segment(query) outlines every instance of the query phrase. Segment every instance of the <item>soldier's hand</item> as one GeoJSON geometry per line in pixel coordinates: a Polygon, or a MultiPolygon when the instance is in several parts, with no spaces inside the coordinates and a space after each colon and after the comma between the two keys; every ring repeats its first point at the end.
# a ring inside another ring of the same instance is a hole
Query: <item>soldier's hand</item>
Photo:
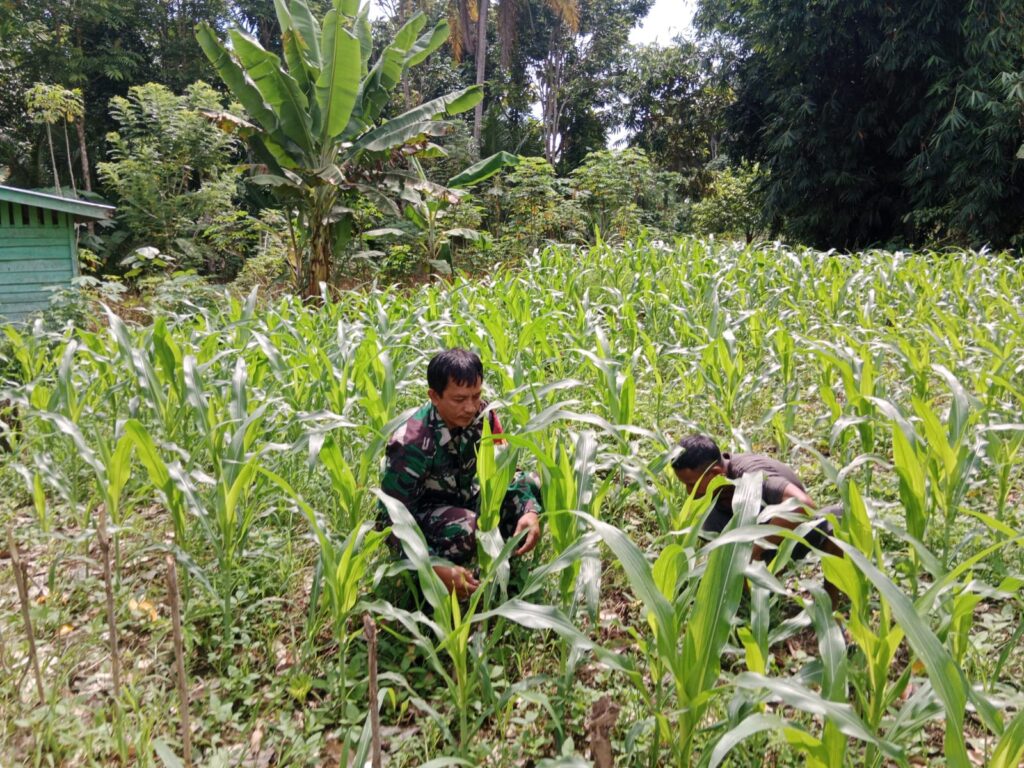
{"type": "Polygon", "coordinates": [[[541,531],[538,515],[534,512],[527,512],[518,521],[514,534],[517,535],[526,530],[526,536],[522,544],[512,555],[520,556],[529,552],[534,549],[540,539],[541,531]]]}
{"type": "Polygon", "coordinates": [[[435,566],[434,571],[441,579],[450,593],[454,592],[460,600],[465,600],[476,591],[480,583],[470,570],[460,566],[435,566]]]}

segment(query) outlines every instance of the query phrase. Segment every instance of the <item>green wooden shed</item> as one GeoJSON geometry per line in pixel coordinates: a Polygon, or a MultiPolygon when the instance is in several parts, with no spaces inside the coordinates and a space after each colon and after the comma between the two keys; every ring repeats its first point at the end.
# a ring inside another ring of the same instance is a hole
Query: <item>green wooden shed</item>
{"type": "Polygon", "coordinates": [[[110,219],[114,211],[113,207],[0,185],[0,322],[21,320],[30,313],[48,307],[50,294],[46,287],[67,284],[80,273],[74,223],[78,221],[110,219]]]}

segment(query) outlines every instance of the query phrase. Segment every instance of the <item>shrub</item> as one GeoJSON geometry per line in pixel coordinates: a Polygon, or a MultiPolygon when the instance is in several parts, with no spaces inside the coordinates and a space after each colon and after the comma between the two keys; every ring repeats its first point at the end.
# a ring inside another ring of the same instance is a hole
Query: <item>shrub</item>
{"type": "Polygon", "coordinates": [[[613,236],[624,238],[637,234],[641,229],[676,231],[678,208],[676,190],[682,181],[677,173],[660,171],[653,167],[645,152],[640,149],[629,148],[621,151],[603,150],[588,154],[581,165],[570,174],[579,201],[589,218],[589,230],[598,229],[604,237],[613,236]]]}
{"type": "Polygon", "coordinates": [[[584,213],[572,199],[572,190],[566,181],[557,177],[552,166],[543,157],[521,157],[518,165],[500,176],[487,193],[491,230],[498,237],[498,252],[513,258],[527,254],[547,242],[578,242],[585,236],[587,229],[584,213]]]}
{"type": "Polygon", "coordinates": [[[757,234],[764,231],[766,224],[764,217],[764,196],[760,187],[764,176],[757,164],[751,165],[745,164],[737,167],[728,167],[717,171],[709,188],[709,194],[702,200],[694,204],[691,209],[691,225],[694,232],[700,234],[714,233],[737,236],[742,235],[749,244],[757,234]]]}
{"type": "Polygon", "coordinates": [[[220,95],[201,80],[191,85],[180,97],[162,85],[151,83],[130,88],[127,97],[116,97],[110,101],[111,114],[120,129],[107,135],[110,160],[97,164],[100,177],[117,198],[119,224],[129,233],[122,247],[130,249],[148,245],[174,257],[180,267],[198,269],[207,274],[222,275],[237,271],[249,245],[246,241],[258,225],[244,212],[237,209],[234,203],[241,168],[232,161],[238,143],[205,115],[204,110],[221,111],[220,95]]]}

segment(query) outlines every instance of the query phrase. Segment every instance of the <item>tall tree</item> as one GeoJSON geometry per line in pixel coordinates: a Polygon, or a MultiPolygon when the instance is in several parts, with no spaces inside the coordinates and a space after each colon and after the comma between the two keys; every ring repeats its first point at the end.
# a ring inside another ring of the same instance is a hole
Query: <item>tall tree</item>
{"type": "Polygon", "coordinates": [[[644,149],[659,168],[679,173],[687,182],[687,192],[699,195],[709,178],[704,166],[718,156],[725,127],[725,110],[732,99],[732,93],[721,72],[729,54],[718,45],[701,45],[679,36],[667,47],[655,44],[630,47],[628,70],[620,82],[622,105],[622,125],[629,133],[630,146],[644,149]]]}
{"type": "Polygon", "coordinates": [[[563,171],[578,163],[587,152],[602,149],[609,128],[619,121],[609,109],[617,100],[616,83],[625,71],[624,52],[628,43],[629,32],[649,10],[653,0],[580,0],[575,17],[555,10],[547,4],[531,5],[531,35],[520,34],[517,46],[521,55],[525,56],[540,102],[545,157],[554,165],[560,165],[563,171]]]}
{"type": "Polygon", "coordinates": [[[735,103],[728,116],[740,152],[768,168],[767,204],[771,212],[784,220],[791,235],[812,244],[852,248],[876,242],[951,239],[968,244],[1008,245],[1021,237],[1024,217],[1024,161],[1017,157],[1024,106],[1024,6],[1015,0],[982,0],[968,4],[939,0],[826,0],[814,3],[796,0],[702,0],[697,21],[704,32],[723,34],[736,45],[735,103]]]}

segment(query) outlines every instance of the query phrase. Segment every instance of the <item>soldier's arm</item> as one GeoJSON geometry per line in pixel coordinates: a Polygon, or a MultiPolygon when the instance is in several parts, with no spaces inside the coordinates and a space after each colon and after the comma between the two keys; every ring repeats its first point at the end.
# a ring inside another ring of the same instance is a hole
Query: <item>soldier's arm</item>
{"type": "Polygon", "coordinates": [[[381,481],[381,491],[403,503],[412,514],[424,492],[424,471],[426,464],[426,457],[414,447],[393,439],[386,446],[385,465],[381,481]]]}

